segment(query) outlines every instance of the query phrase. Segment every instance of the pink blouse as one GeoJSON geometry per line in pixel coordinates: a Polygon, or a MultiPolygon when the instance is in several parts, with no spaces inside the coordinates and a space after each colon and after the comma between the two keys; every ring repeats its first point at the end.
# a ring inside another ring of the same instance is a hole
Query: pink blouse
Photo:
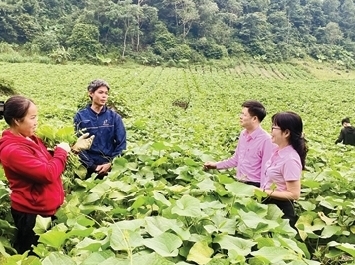
{"type": "Polygon", "coordinates": [[[287,191],[286,182],[289,181],[295,181],[300,180],[302,172],[302,166],[300,158],[298,154],[294,148],[290,144],[286,147],[281,149],[276,148],[273,153],[270,159],[266,162],[265,169],[265,178],[261,180],[261,188],[265,190],[270,190],[274,189],[277,191],[287,191]]]}

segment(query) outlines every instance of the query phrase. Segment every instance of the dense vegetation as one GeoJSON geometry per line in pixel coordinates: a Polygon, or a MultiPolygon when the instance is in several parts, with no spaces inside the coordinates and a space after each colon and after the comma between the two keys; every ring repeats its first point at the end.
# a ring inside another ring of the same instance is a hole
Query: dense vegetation
{"type": "Polygon", "coordinates": [[[353,102],[350,96],[353,92],[354,72],[342,72],[303,62],[291,64],[265,64],[259,62],[252,64],[243,63],[232,69],[197,66],[187,68],[139,67],[125,68],[112,66],[23,64],[0,63],[1,77],[17,92],[33,98],[39,107],[40,119],[38,133],[51,146],[62,140],[74,142],[72,117],[85,97],[85,87],[91,79],[100,77],[108,80],[112,87],[111,96],[112,102],[123,102],[129,115],[124,119],[128,134],[128,149],[122,158],[115,160],[112,172],[103,180],[73,178],[75,172],[79,177],[84,173],[73,155],[63,177],[66,190],[66,201],[57,214],[58,220],[48,230],[48,219],[39,219],[36,228],[41,244],[35,249],[40,258],[15,255],[10,243],[14,232],[9,207],[9,192],[6,179],[0,172],[0,263],[8,265],[17,264],[46,265],[169,264],[207,264],[212,265],[245,264],[352,264],[355,256],[354,169],[354,148],[333,144],[340,130],[340,119],[346,116],[353,117],[353,102]],[[270,112],[262,126],[267,130],[271,127],[270,115],[281,110],[293,110],[301,115],[305,124],[305,133],[310,149],[302,179],[302,195],[297,205],[298,214],[297,233],[281,218],[281,212],[274,206],[260,204],[262,194],[254,192],[251,187],[233,181],[234,171],[204,172],[202,168],[203,161],[224,159],[232,153],[236,144],[236,137],[241,129],[238,123],[241,102],[251,98],[262,101],[270,112]]]}
{"type": "Polygon", "coordinates": [[[59,64],[71,60],[88,61],[99,64],[111,64],[121,62],[130,58],[144,64],[158,65],[168,61],[170,65],[183,62],[204,62],[209,59],[236,58],[252,58],[262,61],[273,62],[310,56],[320,61],[332,61],[343,67],[354,67],[355,39],[355,5],[353,0],[132,0],[0,0],[0,53],[3,53],[0,60],[13,62],[24,61],[23,56],[36,55],[41,62],[49,62],[48,57],[59,64]]]}

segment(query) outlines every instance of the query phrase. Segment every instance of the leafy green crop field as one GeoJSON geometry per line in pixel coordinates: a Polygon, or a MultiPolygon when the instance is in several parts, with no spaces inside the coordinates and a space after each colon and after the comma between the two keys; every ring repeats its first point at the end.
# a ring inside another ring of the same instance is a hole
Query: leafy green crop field
{"type": "MultiPolygon", "coordinates": [[[[188,68],[110,67],[83,65],[1,64],[0,79],[12,81],[17,92],[33,99],[39,107],[40,117],[38,132],[50,146],[62,140],[73,141],[72,118],[86,94],[86,85],[94,78],[105,78],[111,86],[110,97],[122,100],[130,116],[124,119],[128,135],[128,149],[123,157],[116,159],[112,170],[105,180],[73,178],[75,172],[80,175],[82,169],[73,155],[63,177],[67,193],[65,203],[58,212],[58,219],[50,230],[44,217],[36,226],[36,231],[40,236],[40,243],[36,249],[37,257],[15,255],[10,243],[14,231],[10,214],[6,178],[0,172],[0,216],[0,242],[1,264],[84,264],[141,264],[219,264],[352,264],[355,254],[355,218],[354,189],[355,158],[354,147],[333,144],[340,130],[340,120],[348,115],[355,122],[353,97],[354,73],[300,63],[277,65],[242,64],[230,69],[196,66],[188,68]],[[242,102],[249,99],[262,101],[269,113],[262,125],[267,131],[271,126],[271,115],[278,111],[291,110],[301,114],[305,124],[305,134],[310,149],[307,159],[307,169],[302,176],[302,195],[297,205],[299,219],[296,233],[281,217],[281,212],[275,205],[261,205],[261,195],[248,186],[233,181],[234,171],[204,172],[202,168],[203,161],[225,159],[233,153],[241,127],[238,120],[242,102]]],[[[1,126],[6,127],[3,120],[1,126]]]]}

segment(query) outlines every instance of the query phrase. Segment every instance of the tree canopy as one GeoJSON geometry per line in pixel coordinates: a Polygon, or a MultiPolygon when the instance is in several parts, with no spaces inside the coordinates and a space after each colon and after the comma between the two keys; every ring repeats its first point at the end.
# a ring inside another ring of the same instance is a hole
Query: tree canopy
{"type": "Polygon", "coordinates": [[[64,52],[68,53],[68,58],[74,59],[102,61],[102,57],[117,58],[144,58],[146,63],[186,60],[193,62],[230,57],[252,56],[261,60],[278,61],[311,56],[319,60],[333,60],[350,67],[355,65],[354,55],[355,49],[355,5],[353,0],[133,0],[0,0],[0,42],[28,47],[41,53],[56,58],[64,52]]]}

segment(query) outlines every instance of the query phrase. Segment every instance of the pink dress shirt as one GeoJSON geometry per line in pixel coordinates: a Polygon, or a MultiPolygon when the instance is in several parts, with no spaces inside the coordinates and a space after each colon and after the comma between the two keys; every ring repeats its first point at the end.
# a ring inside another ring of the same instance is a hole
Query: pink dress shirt
{"type": "Polygon", "coordinates": [[[300,180],[302,172],[302,166],[300,158],[298,154],[292,146],[288,144],[288,146],[280,150],[277,147],[274,151],[271,158],[266,164],[265,175],[265,179],[262,180],[260,187],[266,190],[270,190],[273,189],[273,184],[276,185],[275,190],[280,191],[287,191],[286,182],[289,181],[295,181],[300,180]]]}
{"type": "Polygon", "coordinates": [[[271,136],[264,130],[260,127],[259,127],[249,135],[245,129],[241,133],[234,155],[230,158],[226,160],[217,163],[217,169],[225,169],[235,167],[237,167],[237,171],[236,176],[237,180],[244,182],[250,181],[251,182],[256,182],[260,183],[262,178],[264,178],[265,168],[265,164],[269,159],[275,146],[271,141],[271,136]]]}

